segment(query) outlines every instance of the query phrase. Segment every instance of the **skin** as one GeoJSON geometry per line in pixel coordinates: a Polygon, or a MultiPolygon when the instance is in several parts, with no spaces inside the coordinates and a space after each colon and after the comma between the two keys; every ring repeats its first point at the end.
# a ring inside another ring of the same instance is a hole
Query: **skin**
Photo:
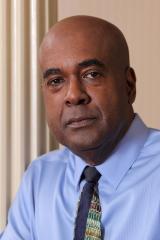
{"type": "Polygon", "coordinates": [[[44,78],[42,88],[48,123],[52,133],[54,133],[58,141],[69,148],[73,152],[79,156],[90,165],[98,165],[105,161],[125,134],[129,127],[134,117],[132,105],[135,99],[136,90],[134,85],[136,80],[134,71],[129,64],[129,56],[127,44],[123,35],[117,27],[101,19],[85,16],[75,16],[63,20],[59,22],[51,28],[44,38],[40,48],[39,58],[40,64],[44,78]]]}

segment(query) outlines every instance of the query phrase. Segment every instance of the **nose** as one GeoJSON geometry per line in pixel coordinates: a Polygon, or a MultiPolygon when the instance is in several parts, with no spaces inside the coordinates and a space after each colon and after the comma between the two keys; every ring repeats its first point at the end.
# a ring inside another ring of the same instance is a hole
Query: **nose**
{"type": "Polygon", "coordinates": [[[85,88],[81,82],[77,79],[74,79],[70,80],[65,98],[65,102],[67,106],[78,105],[82,105],[80,104],[84,105],[88,104],[90,101],[90,97],[87,92],[85,88]]]}

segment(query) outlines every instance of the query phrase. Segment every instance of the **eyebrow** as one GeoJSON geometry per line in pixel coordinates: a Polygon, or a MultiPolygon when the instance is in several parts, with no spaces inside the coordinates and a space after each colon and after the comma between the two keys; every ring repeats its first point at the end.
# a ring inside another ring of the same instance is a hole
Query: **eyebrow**
{"type": "Polygon", "coordinates": [[[97,59],[87,59],[89,60],[85,60],[79,63],[78,65],[81,67],[88,67],[93,65],[98,66],[104,68],[105,66],[105,64],[101,61],[97,59]]]}
{"type": "MultiPolygon", "coordinates": [[[[87,59],[89,60],[85,60],[79,63],[78,62],[78,66],[82,67],[86,67],[93,66],[93,65],[98,66],[104,68],[105,66],[105,64],[101,61],[97,59],[87,59]]],[[[51,68],[47,69],[43,74],[43,78],[45,79],[46,78],[50,75],[58,74],[62,72],[61,71],[59,68],[51,68]]]]}
{"type": "Polygon", "coordinates": [[[59,68],[50,68],[46,70],[43,74],[43,78],[45,79],[46,78],[50,75],[52,75],[57,74],[61,72],[59,68]]]}

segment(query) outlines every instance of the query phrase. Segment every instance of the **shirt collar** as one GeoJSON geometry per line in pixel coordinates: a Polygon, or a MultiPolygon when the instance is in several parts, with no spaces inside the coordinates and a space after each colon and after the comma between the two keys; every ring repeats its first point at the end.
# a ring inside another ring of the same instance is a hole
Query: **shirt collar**
{"type": "MultiPolygon", "coordinates": [[[[136,115],[129,129],[125,135],[116,147],[112,153],[106,160],[105,162],[101,164],[96,166],[97,170],[102,174],[101,179],[103,179],[107,181],[116,189],[123,178],[134,162],[137,158],[145,142],[148,135],[148,129],[138,115],[136,115]]],[[[79,157],[75,155],[74,154],[74,158],[75,168],[74,175],[75,185],[77,189],[79,186],[80,178],[84,169],[88,164],[79,157]]]]}
{"type": "Polygon", "coordinates": [[[138,157],[141,151],[148,136],[148,129],[138,115],[136,115],[129,129],[125,135],[116,147],[112,153],[106,161],[102,164],[97,166],[97,170],[101,173],[102,177],[110,183],[111,183],[114,188],[116,189],[126,174],[138,157]]]}
{"type": "Polygon", "coordinates": [[[85,167],[88,165],[86,162],[79,157],[75,155],[75,169],[74,176],[75,184],[78,191],[81,176],[85,167]]]}

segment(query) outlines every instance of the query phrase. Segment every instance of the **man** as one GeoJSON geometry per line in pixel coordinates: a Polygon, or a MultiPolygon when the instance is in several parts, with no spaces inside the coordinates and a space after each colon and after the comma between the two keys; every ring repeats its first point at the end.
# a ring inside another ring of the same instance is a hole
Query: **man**
{"type": "Polygon", "coordinates": [[[0,238],[2,240],[49,240],[54,239],[59,240],[88,239],[123,240],[160,240],[160,195],[159,191],[160,181],[160,134],[158,130],[148,129],[138,115],[134,114],[132,106],[135,99],[135,77],[134,70],[130,67],[127,43],[123,35],[117,27],[101,19],[87,16],[76,16],[65,19],[54,25],[46,35],[41,45],[39,58],[44,80],[42,86],[47,118],[50,129],[56,136],[59,142],[67,147],[61,150],[54,151],[40,157],[31,164],[24,175],[18,194],[10,210],[7,227],[0,238]],[[88,180],[86,170],[92,171],[90,175],[99,174],[96,180],[88,180]],[[94,203],[96,210],[94,214],[94,203]]]}

